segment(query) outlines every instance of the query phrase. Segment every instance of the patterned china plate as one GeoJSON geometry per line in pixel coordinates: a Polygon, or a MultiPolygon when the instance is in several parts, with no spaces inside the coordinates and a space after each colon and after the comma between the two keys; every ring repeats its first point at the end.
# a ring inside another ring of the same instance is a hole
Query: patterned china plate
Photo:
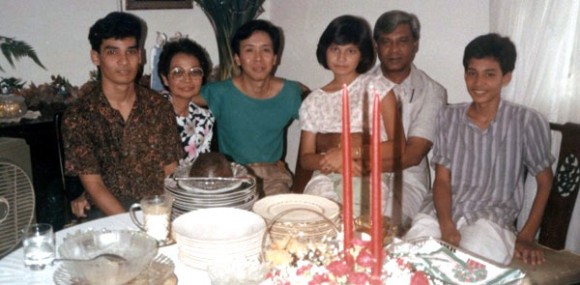
{"type": "Polygon", "coordinates": [[[331,220],[335,219],[339,216],[340,212],[338,204],[328,199],[318,196],[303,194],[283,194],[266,197],[257,201],[253,207],[253,211],[261,216],[266,220],[271,221],[275,218],[279,218],[276,222],[309,222],[320,221],[321,217],[313,213],[305,211],[300,211],[300,209],[305,209],[314,211],[319,213],[331,220]],[[280,217],[277,215],[287,213],[280,217]]]}

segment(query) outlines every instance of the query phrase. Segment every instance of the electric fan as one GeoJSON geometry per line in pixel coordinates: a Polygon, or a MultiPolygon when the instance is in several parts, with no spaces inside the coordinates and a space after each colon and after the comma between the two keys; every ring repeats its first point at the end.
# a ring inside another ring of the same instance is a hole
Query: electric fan
{"type": "Polygon", "coordinates": [[[10,162],[4,161],[0,161],[0,258],[12,251],[20,243],[20,230],[29,225],[33,221],[35,204],[35,198],[33,186],[29,177],[20,167],[10,162]]]}

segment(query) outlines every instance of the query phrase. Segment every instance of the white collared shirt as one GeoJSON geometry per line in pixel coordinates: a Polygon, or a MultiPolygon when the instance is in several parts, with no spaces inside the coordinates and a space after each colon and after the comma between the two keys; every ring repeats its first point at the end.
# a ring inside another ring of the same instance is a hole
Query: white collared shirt
{"type": "MultiPolygon", "coordinates": [[[[436,130],[436,119],[438,114],[447,103],[447,93],[444,87],[436,81],[432,79],[421,70],[412,65],[410,75],[400,84],[395,84],[383,76],[380,65],[373,68],[368,74],[372,76],[377,80],[383,81],[385,86],[389,86],[396,85],[393,89],[395,94],[402,104],[402,120],[406,138],[415,137],[420,137],[432,142],[434,141],[436,130]]],[[[418,211],[425,196],[430,188],[428,159],[425,157],[418,165],[408,168],[403,171],[403,199],[402,206],[404,215],[412,219],[418,211]]]]}

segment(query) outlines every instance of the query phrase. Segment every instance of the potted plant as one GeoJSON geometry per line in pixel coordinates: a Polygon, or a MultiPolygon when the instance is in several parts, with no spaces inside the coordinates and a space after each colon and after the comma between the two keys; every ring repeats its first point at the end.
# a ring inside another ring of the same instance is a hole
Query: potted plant
{"type": "MultiPolygon", "coordinates": [[[[3,36],[0,36],[0,49],[8,62],[14,68],[14,60],[18,60],[23,57],[28,57],[34,61],[38,65],[44,69],[46,69],[40,61],[35,51],[30,45],[25,42],[17,40],[16,39],[3,36]]],[[[0,67],[0,71],[4,71],[1,65],[0,67]]]]}
{"type": "Polygon", "coordinates": [[[232,0],[228,1],[214,0],[194,0],[202,9],[209,19],[213,26],[219,51],[219,69],[215,78],[221,80],[226,79],[239,72],[234,64],[233,53],[230,46],[230,41],[237,29],[245,23],[257,17],[263,10],[262,5],[265,0],[232,0]]]}

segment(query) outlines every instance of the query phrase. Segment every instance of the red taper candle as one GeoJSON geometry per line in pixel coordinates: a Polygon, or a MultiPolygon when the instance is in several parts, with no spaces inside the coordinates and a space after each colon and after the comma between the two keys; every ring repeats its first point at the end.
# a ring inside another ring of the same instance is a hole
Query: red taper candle
{"type": "Polygon", "coordinates": [[[342,92],[342,143],[342,166],[343,188],[342,211],[344,238],[344,247],[345,251],[349,250],[352,245],[354,223],[353,222],[353,210],[352,181],[352,171],[351,148],[350,125],[349,95],[347,86],[344,84],[342,92]]]}
{"type": "Polygon", "coordinates": [[[373,265],[371,270],[373,279],[375,284],[379,284],[381,274],[383,254],[383,241],[382,220],[383,218],[382,211],[381,174],[382,170],[381,163],[381,155],[380,151],[381,141],[381,126],[380,121],[381,117],[380,108],[380,98],[378,93],[375,93],[372,111],[372,119],[371,154],[371,252],[376,262],[373,265]]]}

